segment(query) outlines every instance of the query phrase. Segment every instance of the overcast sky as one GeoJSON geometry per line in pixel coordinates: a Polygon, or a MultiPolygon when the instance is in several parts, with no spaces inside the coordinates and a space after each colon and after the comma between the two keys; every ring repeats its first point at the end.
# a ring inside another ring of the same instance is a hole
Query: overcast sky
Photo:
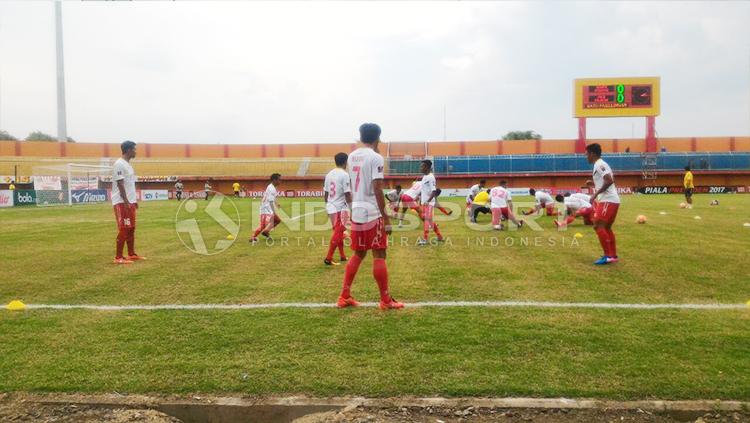
{"type": "MultiPolygon", "coordinates": [[[[443,140],[443,106],[447,109],[447,139],[452,140],[497,139],[510,130],[535,130],[548,139],[577,137],[577,123],[572,117],[572,79],[583,77],[628,76],[661,76],[663,114],[655,121],[659,136],[750,135],[750,2],[530,2],[439,2],[338,2],[312,3],[179,2],[64,2],[63,17],[69,135],[80,142],[117,141],[217,143],[348,142],[356,137],[359,123],[372,120],[383,126],[383,140],[443,140]]],[[[56,134],[54,6],[51,2],[4,1],[0,3],[0,128],[22,138],[35,129],[56,134]]],[[[645,118],[625,119],[589,119],[589,138],[644,136],[645,118]]]]}

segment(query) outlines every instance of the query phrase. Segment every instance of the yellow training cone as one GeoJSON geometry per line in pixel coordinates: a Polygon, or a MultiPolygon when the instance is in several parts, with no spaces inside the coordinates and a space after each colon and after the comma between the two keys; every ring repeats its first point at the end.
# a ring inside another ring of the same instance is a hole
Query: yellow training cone
{"type": "Polygon", "coordinates": [[[26,306],[22,301],[18,300],[14,300],[7,304],[6,308],[11,311],[20,311],[25,310],[26,306]]]}
{"type": "Polygon", "coordinates": [[[232,234],[228,234],[226,237],[227,240],[233,240],[234,238],[234,236],[232,234]]]}

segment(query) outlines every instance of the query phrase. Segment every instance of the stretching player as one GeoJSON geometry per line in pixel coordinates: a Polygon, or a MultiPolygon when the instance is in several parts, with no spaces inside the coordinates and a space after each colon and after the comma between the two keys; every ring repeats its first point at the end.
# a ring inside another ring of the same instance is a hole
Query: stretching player
{"type": "Polygon", "coordinates": [[[418,200],[420,198],[421,188],[422,185],[420,181],[415,181],[409,189],[402,194],[400,199],[401,205],[401,212],[399,216],[399,226],[401,228],[405,213],[410,209],[413,209],[421,219],[422,213],[418,200]]]}
{"type": "Polygon", "coordinates": [[[344,234],[347,223],[349,219],[349,212],[352,202],[349,176],[346,170],[348,155],[340,151],[334,158],[336,167],[326,175],[324,185],[324,195],[326,203],[326,209],[332,224],[333,232],[327,254],[323,262],[327,265],[338,265],[339,263],[332,261],[334,252],[338,248],[340,256],[340,261],[343,262],[347,260],[344,250],[344,234]]]}
{"type": "Polygon", "coordinates": [[[394,189],[388,192],[385,196],[388,201],[388,210],[392,213],[391,215],[394,219],[398,217],[398,213],[401,197],[402,188],[401,185],[396,185],[394,189]]]}
{"type": "Polygon", "coordinates": [[[351,295],[351,287],[360,265],[368,250],[372,250],[373,258],[373,274],[380,292],[380,302],[379,306],[382,310],[403,308],[404,304],[396,301],[389,294],[387,265],[385,260],[389,234],[391,230],[389,217],[385,211],[386,207],[383,191],[384,181],[384,159],[377,151],[381,130],[377,124],[365,123],[359,127],[360,137],[363,146],[352,152],[349,157],[349,174],[352,185],[352,248],[355,254],[347,263],[342,290],[336,305],[341,308],[360,305],[351,295]]]}
{"type": "Polygon", "coordinates": [[[554,201],[552,197],[549,193],[535,190],[534,188],[529,189],[529,194],[535,197],[535,206],[533,210],[528,210],[522,213],[525,215],[530,215],[538,212],[545,208],[547,216],[556,216],[557,212],[555,209],[554,201]]]}
{"type": "Polygon", "coordinates": [[[586,146],[586,154],[588,162],[593,164],[593,170],[594,194],[590,197],[592,205],[596,200],[593,219],[594,227],[603,250],[604,254],[595,264],[602,265],[617,262],[618,258],[616,248],[615,234],[612,230],[612,226],[616,218],[620,203],[620,199],[615,185],[613,173],[610,167],[601,157],[601,147],[597,142],[586,146]]]}
{"type": "Polygon", "coordinates": [[[130,264],[137,260],[145,260],[145,258],[136,254],[134,247],[134,237],[136,225],[136,212],[138,208],[135,185],[136,179],[134,170],[130,164],[130,160],[136,156],[136,142],[126,141],[121,144],[122,156],[114,163],[112,181],[111,198],[118,228],[118,234],[116,240],[116,254],[114,264],[130,264]],[[128,256],[124,259],[122,250],[127,243],[128,256]]]}
{"type": "Polygon", "coordinates": [[[421,163],[421,170],[424,175],[421,181],[421,193],[423,229],[423,238],[418,241],[418,245],[426,245],[428,241],[429,233],[431,229],[436,233],[438,242],[444,240],[436,223],[434,223],[434,209],[436,202],[436,198],[438,193],[436,185],[436,180],[432,171],[432,162],[429,160],[423,160],[421,163]]]}
{"type": "Polygon", "coordinates": [[[474,185],[470,187],[469,192],[466,198],[466,208],[467,210],[471,209],[475,196],[481,191],[484,191],[484,187],[486,183],[486,179],[483,179],[479,181],[479,183],[474,185]]]}
{"type": "Polygon", "coordinates": [[[578,217],[583,217],[585,225],[593,225],[592,217],[594,212],[594,210],[590,202],[590,196],[582,193],[576,193],[565,196],[561,194],[556,195],[555,200],[564,204],[566,208],[566,219],[562,223],[557,220],[553,223],[558,227],[564,227],[570,224],[578,217]]]}
{"type": "Polygon", "coordinates": [[[524,222],[516,219],[512,210],[513,208],[511,192],[507,190],[507,182],[503,180],[500,181],[500,185],[491,189],[489,194],[490,200],[490,206],[492,213],[492,225],[495,230],[503,230],[503,224],[501,224],[501,217],[505,220],[511,220],[516,226],[521,227],[524,222]]]}
{"type": "Polygon", "coordinates": [[[489,190],[481,190],[478,194],[474,196],[471,207],[470,212],[469,210],[471,223],[477,223],[477,220],[479,213],[485,214],[492,213],[487,203],[490,203],[489,190]]]}
{"type": "Polygon", "coordinates": [[[266,189],[262,198],[260,209],[260,222],[253,235],[250,239],[250,243],[256,243],[258,240],[257,235],[261,234],[265,237],[270,239],[270,231],[281,222],[281,220],[276,211],[278,207],[277,197],[278,193],[277,188],[281,179],[281,174],[275,173],[270,176],[270,182],[266,189]]]}

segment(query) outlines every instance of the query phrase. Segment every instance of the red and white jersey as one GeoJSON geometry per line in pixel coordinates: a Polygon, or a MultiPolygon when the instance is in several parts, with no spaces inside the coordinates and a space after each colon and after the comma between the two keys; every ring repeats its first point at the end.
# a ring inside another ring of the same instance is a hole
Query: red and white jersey
{"type": "Polygon", "coordinates": [[[380,179],[384,179],[384,160],[382,156],[369,147],[362,147],[357,149],[349,155],[348,166],[349,175],[351,183],[352,201],[352,221],[360,224],[370,222],[382,217],[377,205],[376,195],[382,195],[382,192],[375,192],[374,187],[374,181],[380,179]]]}
{"type": "Polygon", "coordinates": [[[435,205],[435,197],[428,203],[428,201],[433,192],[437,189],[436,184],[436,179],[434,174],[430,173],[431,174],[424,175],[421,182],[421,203],[429,205],[435,205]]]}
{"type": "Polygon", "coordinates": [[[535,194],[535,202],[540,205],[543,204],[547,205],[552,204],[554,204],[554,200],[550,194],[546,192],[540,191],[536,191],[535,194]]]}
{"type": "Polygon", "coordinates": [[[390,202],[398,202],[400,198],[401,194],[400,192],[394,189],[385,194],[386,199],[390,202]]]}
{"type": "Polygon", "coordinates": [[[349,174],[344,170],[340,168],[335,168],[326,175],[324,183],[324,191],[328,194],[326,206],[327,213],[332,214],[348,209],[348,206],[345,194],[351,192],[349,174]]]}
{"type": "MultiPolygon", "coordinates": [[[[608,174],[614,178],[613,172],[608,164],[601,158],[595,162],[592,174],[596,192],[604,185],[604,176],[608,174]]],[[[620,199],[615,185],[613,182],[604,192],[600,194],[598,200],[599,202],[620,203],[620,199]]]]}
{"type": "Polygon", "coordinates": [[[491,189],[490,192],[491,208],[504,208],[508,207],[507,201],[512,200],[511,193],[506,189],[500,186],[498,186],[491,189]]]}
{"type": "Polygon", "coordinates": [[[122,158],[118,158],[113,166],[111,199],[113,206],[124,202],[117,185],[117,181],[123,180],[126,195],[129,203],[136,203],[137,201],[135,182],[136,182],[136,178],[134,170],[130,163],[122,158]]]}
{"type": "Polygon", "coordinates": [[[260,214],[274,214],[274,210],[272,205],[275,204],[278,193],[274,185],[271,182],[267,187],[263,195],[261,204],[260,209],[260,214]]]}
{"type": "Polygon", "coordinates": [[[575,212],[581,209],[590,208],[592,207],[589,201],[589,195],[584,200],[580,195],[576,196],[571,195],[570,197],[565,197],[564,202],[565,207],[575,212]]]}
{"type": "Polygon", "coordinates": [[[409,189],[404,192],[405,193],[403,194],[408,196],[414,200],[419,200],[421,191],[422,183],[419,181],[415,181],[409,189]]]}

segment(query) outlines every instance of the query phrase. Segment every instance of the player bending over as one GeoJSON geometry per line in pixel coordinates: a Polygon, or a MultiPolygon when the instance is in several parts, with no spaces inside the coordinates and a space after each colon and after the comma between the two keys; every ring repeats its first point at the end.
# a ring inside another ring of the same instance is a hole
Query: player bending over
{"type": "Polygon", "coordinates": [[[113,264],[130,264],[137,260],[145,260],[145,258],[136,254],[134,247],[134,237],[136,225],[136,212],[138,208],[135,185],[136,177],[133,169],[129,162],[136,156],[136,143],[132,141],[124,141],[121,145],[122,156],[114,163],[113,170],[111,193],[111,198],[118,229],[118,234],[116,240],[116,255],[113,264]],[[127,243],[128,257],[123,257],[123,249],[127,243]]]}
{"type": "Polygon", "coordinates": [[[620,203],[620,199],[615,185],[613,173],[610,167],[601,157],[601,147],[597,142],[586,146],[586,156],[589,163],[593,165],[593,172],[594,192],[590,199],[592,204],[596,201],[593,218],[594,228],[603,250],[603,256],[593,264],[602,265],[617,262],[618,258],[616,248],[615,234],[612,230],[612,226],[616,218],[620,203]]]}
{"type": "Polygon", "coordinates": [[[390,296],[388,285],[388,273],[385,259],[388,239],[391,230],[389,217],[385,211],[386,207],[383,193],[384,181],[384,159],[377,151],[381,130],[379,126],[373,123],[366,123],[359,126],[360,140],[364,145],[352,152],[349,157],[349,175],[352,186],[352,211],[351,244],[354,254],[346,265],[342,291],[336,304],[340,308],[360,305],[351,295],[351,287],[360,265],[368,250],[372,250],[373,258],[373,274],[380,292],[380,302],[379,306],[382,310],[403,308],[404,304],[398,302],[390,296]]]}
{"type": "Polygon", "coordinates": [[[422,185],[420,181],[415,181],[410,188],[401,195],[401,212],[399,216],[399,227],[402,226],[403,221],[405,213],[410,209],[414,210],[421,219],[422,213],[418,200],[420,198],[421,188],[422,185]]]}
{"type": "Polygon", "coordinates": [[[694,190],[694,184],[693,175],[690,166],[685,166],[684,185],[684,193],[687,204],[687,208],[691,210],[693,202],[692,198],[694,190]]]}
{"type": "Polygon", "coordinates": [[[421,193],[423,228],[423,237],[418,241],[418,245],[426,245],[428,241],[429,233],[431,229],[435,232],[438,241],[444,241],[437,224],[434,221],[434,209],[436,202],[436,198],[438,194],[435,177],[432,171],[432,162],[429,160],[422,160],[420,169],[424,175],[421,181],[421,193]]]}
{"type": "Polygon", "coordinates": [[[281,179],[281,174],[275,173],[270,176],[270,182],[263,195],[260,210],[260,222],[253,235],[250,239],[251,244],[258,241],[257,235],[261,234],[265,237],[270,239],[270,231],[281,222],[281,220],[276,211],[279,206],[277,200],[278,193],[277,188],[279,186],[281,179]]]}
{"type": "Polygon", "coordinates": [[[398,214],[401,197],[402,188],[401,185],[396,185],[394,189],[388,192],[385,196],[388,201],[388,211],[390,212],[390,216],[394,218],[394,219],[398,217],[398,214]]]}
{"type": "Polygon", "coordinates": [[[470,219],[472,223],[477,223],[477,220],[479,213],[485,214],[492,213],[488,205],[490,203],[490,199],[489,195],[490,189],[484,190],[475,195],[473,199],[470,211],[470,219]]]}
{"type": "Polygon", "coordinates": [[[324,195],[326,203],[326,209],[332,224],[333,232],[327,254],[323,262],[327,265],[338,265],[339,263],[332,261],[334,252],[338,248],[341,262],[348,260],[344,251],[344,235],[347,223],[349,219],[349,212],[352,202],[349,175],[346,170],[348,155],[342,152],[336,154],[334,158],[336,167],[326,175],[324,185],[324,195]]]}
{"type": "Polygon", "coordinates": [[[466,198],[466,210],[470,210],[473,203],[475,197],[479,192],[484,191],[484,187],[486,183],[486,179],[483,179],[479,181],[479,183],[474,185],[470,187],[469,192],[466,198]]]}
{"type": "Polygon", "coordinates": [[[583,217],[584,223],[586,225],[593,225],[592,217],[594,212],[594,210],[590,202],[590,196],[582,193],[575,193],[565,196],[559,194],[555,197],[557,201],[565,205],[567,217],[563,223],[562,223],[555,219],[554,224],[558,227],[564,227],[570,224],[578,217],[583,217]]]}
{"type": "Polygon", "coordinates": [[[533,210],[528,210],[522,213],[525,215],[529,215],[534,214],[545,208],[547,216],[556,216],[557,214],[555,207],[554,201],[552,197],[549,193],[535,190],[534,188],[529,189],[529,194],[535,198],[535,205],[533,210]]]}
{"type": "Polygon", "coordinates": [[[489,194],[490,200],[490,206],[492,213],[492,225],[495,230],[503,230],[503,225],[501,222],[501,217],[505,220],[511,220],[516,226],[521,227],[524,222],[516,219],[512,210],[513,208],[511,192],[507,190],[507,181],[503,180],[500,181],[500,185],[491,189],[489,194]]]}

